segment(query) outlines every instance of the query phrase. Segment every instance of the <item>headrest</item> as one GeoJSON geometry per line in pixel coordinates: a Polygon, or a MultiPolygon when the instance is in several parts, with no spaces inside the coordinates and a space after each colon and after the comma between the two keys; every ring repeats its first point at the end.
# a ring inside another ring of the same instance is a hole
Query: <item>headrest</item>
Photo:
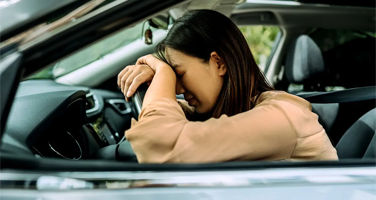
{"type": "Polygon", "coordinates": [[[306,35],[301,35],[293,42],[289,48],[287,53],[286,64],[286,76],[290,83],[300,84],[304,83],[309,80],[316,75],[324,72],[325,68],[323,59],[321,51],[314,41],[310,37],[306,35]]]}

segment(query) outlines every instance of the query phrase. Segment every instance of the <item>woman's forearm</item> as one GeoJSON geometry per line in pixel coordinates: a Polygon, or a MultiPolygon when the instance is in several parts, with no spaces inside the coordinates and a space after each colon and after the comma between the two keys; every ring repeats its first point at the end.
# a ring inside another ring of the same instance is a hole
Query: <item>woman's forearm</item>
{"type": "Polygon", "coordinates": [[[155,100],[162,98],[169,98],[175,100],[176,100],[175,90],[176,84],[176,76],[173,70],[167,65],[163,66],[161,66],[156,69],[154,77],[146,93],[145,97],[143,101],[143,107],[146,107],[147,105],[155,100]]]}

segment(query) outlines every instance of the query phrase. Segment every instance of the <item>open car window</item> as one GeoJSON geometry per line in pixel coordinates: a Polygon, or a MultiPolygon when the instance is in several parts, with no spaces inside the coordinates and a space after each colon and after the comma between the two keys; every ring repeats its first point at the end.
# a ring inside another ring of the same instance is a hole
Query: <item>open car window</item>
{"type": "MultiPolygon", "coordinates": [[[[325,71],[322,79],[325,83],[325,91],[333,91],[359,87],[371,86],[375,86],[375,55],[376,55],[375,51],[376,33],[364,31],[356,30],[332,29],[317,28],[309,31],[307,34],[318,46],[322,54],[325,67],[325,71]]],[[[295,91],[303,88],[303,85],[295,84],[291,84],[289,87],[289,91],[295,91]]]]}
{"type": "Polygon", "coordinates": [[[280,31],[279,27],[275,26],[254,25],[250,26],[241,26],[239,27],[241,31],[245,37],[253,55],[256,62],[259,66],[262,71],[265,71],[267,63],[270,58],[274,44],[276,43],[277,35],[280,31]]]}
{"type": "Polygon", "coordinates": [[[352,30],[316,29],[308,35],[313,39],[320,49],[323,55],[328,83],[326,89],[327,91],[375,85],[375,49],[376,33],[362,31],[352,30]]]}

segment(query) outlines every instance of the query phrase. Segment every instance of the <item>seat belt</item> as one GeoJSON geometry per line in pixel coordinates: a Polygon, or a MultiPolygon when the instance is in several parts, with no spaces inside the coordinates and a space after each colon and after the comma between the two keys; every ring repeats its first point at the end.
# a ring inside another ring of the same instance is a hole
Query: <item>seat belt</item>
{"type": "Polygon", "coordinates": [[[371,100],[375,100],[376,98],[376,86],[369,86],[365,87],[353,88],[344,90],[329,92],[325,92],[313,93],[296,95],[305,99],[311,103],[345,103],[362,101],[371,100]]]}

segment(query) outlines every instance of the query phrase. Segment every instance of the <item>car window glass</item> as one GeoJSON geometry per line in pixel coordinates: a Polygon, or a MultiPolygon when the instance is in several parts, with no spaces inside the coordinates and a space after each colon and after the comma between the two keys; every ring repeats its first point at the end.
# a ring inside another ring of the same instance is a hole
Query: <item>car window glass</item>
{"type": "Polygon", "coordinates": [[[345,30],[325,29],[314,29],[308,34],[315,42],[323,53],[324,53],[331,49],[335,47],[356,39],[363,38],[373,37],[373,39],[376,35],[376,34],[371,32],[358,31],[354,30],[345,30]]]}
{"type": "Polygon", "coordinates": [[[267,61],[271,54],[273,45],[276,41],[277,35],[280,30],[279,27],[275,26],[268,26],[259,25],[255,26],[241,26],[239,27],[245,38],[250,48],[254,58],[256,62],[259,66],[262,71],[264,71],[265,70],[267,61]]]}
{"type": "Polygon", "coordinates": [[[149,29],[156,30],[152,27],[147,26],[142,22],[132,27],[125,29],[84,49],[48,67],[42,71],[28,78],[31,79],[54,79],[67,74],[73,71],[85,66],[102,58],[106,55],[117,50],[118,49],[125,46],[134,41],[138,39],[141,39],[142,29],[151,28],[149,29]]]}
{"type": "MultiPolygon", "coordinates": [[[[349,88],[368,86],[375,85],[375,46],[375,33],[355,30],[345,30],[325,29],[319,28],[310,31],[308,34],[318,46],[321,50],[325,66],[325,74],[321,79],[321,84],[325,84],[325,91],[330,91],[341,90],[349,88]]],[[[303,85],[290,84],[288,91],[294,91],[303,89],[303,85]]]]}

